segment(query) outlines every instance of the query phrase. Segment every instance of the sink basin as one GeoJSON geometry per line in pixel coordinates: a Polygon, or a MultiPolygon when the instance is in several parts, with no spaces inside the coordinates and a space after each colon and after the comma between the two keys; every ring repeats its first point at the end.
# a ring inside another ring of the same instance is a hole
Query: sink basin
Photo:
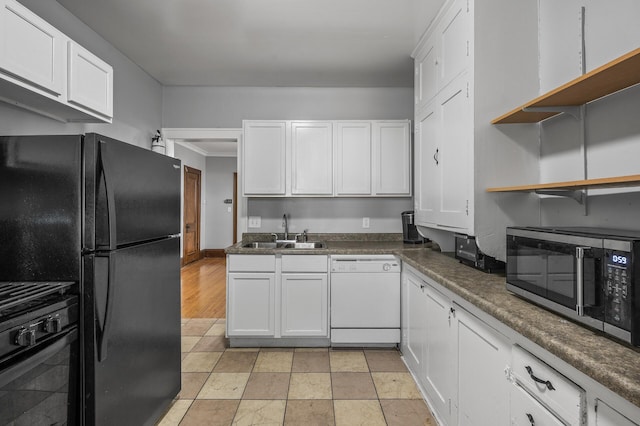
{"type": "Polygon", "coordinates": [[[242,246],[245,248],[259,248],[272,249],[283,246],[275,242],[254,242],[250,243],[247,243],[242,246]]]}
{"type": "Polygon", "coordinates": [[[255,242],[247,243],[243,244],[243,248],[270,249],[282,248],[285,249],[304,249],[325,248],[326,244],[323,242],[282,242],[255,242]]]}
{"type": "Polygon", "coordinates": [[[290,243],[285,245],[283,248],[304,249],[325,248],[326,244],[323,242],[297,242],[293,243],[290,243]]]}

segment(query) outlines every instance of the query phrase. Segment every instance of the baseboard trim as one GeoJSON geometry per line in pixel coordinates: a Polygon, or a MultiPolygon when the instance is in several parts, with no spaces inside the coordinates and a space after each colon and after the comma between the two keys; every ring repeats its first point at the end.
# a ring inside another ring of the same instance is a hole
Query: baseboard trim
{"type": "Polygon", "coordinates": [[[223,258],[226,256],[225,251],[224,249],[206,249],[202,252],[204,252],[204,256],[205,258],[209,257],[219,258],[223,258]]]}

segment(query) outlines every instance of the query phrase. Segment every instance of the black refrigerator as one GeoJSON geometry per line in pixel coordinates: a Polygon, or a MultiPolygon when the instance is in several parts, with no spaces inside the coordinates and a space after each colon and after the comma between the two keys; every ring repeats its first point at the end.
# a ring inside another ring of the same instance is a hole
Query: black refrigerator
{"type": "Polygon", "coordinates": [[[155,424],[180,390],[180,182],[181,166],[178,160],[96,134],[80,135],[26,136],[0,137],[0,281],[78,281],[81,295],[81,397],[77,409],[85,425],[134,425],[155,424]]]}

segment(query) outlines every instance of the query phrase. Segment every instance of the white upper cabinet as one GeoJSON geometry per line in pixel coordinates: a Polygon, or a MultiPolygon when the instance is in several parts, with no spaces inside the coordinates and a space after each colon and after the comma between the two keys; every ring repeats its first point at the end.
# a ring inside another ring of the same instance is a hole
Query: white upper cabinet
{"type": "Polygon", "coordinates": [[[287,123],[283,121],[243,121],[244,137],[242,141],[242,171],[243,191],[244,195],[286,195],[285,179],[287,166],[286,147],[287,123]]]}
{"type": "Polygon", "coordinates": [[[375,195],[388,196],[411,196],[411,150],[410,121],[401,121],[399,122],[373,122],[373,171],[374,181],[373,190],[375,195]]]}
{"type": "Polygon", "coordinates": [[[64,91],[66,50],[66,36],[16,1],[0,0],[2,7],[0,14],[0,68],[11,76],[16,78],[56,96],[62,95],[64,91]]]}
{"type": "Polygon", "coordinates": [[[371,134],[371,123],[367,121],[349,122],[338,122],[336,125],[336,195],[342,196],[361,195],[370,195],[372,190],[371,161],[372,157],[371,134]]]}
{"type": "Polygon", "coordinates": [[[68,101],[78,106],[86,108],[107,117],[113,117],[113,68],[93,54],[73,41],[69,41],[68,46],[69,57],[68,78],[68,101]]]}
{"type": "Polygon", "coordinates": [[[0,0],[0,100],[60,121],[79,122],[111,122],[113,115],[113,72],[112,67],[78,45],[68,37],[15,0],[0,0]]]}
{"type": "Polygon", "coordinates": [[[244,196],[357,197],[411,197],[411,120],[313,121],[258,121],[244,120],[243,125],[244,130],[243,147],[241,153],[243,169],[241,176],[244,196]]]}
{"type": "Polygon", "coordinates": [[[333,195],[333,144],[332,123],[311,121],[297,122],[293,121],[291,125],[292,179],[292,195],[333,195]]]}

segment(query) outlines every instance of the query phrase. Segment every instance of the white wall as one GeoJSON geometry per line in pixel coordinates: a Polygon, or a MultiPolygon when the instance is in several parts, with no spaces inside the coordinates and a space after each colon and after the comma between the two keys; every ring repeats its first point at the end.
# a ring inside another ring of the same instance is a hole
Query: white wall
{"type": "MultiPolygon", "coordinates": [[[[640,46],[640,27],[636,22],[640,14],[640,2],[632,0],[578,0],[564,1],[561,8],[554,0],[540,0],[540,35],[541,87],[546,91],[579,76],[580,51],[576,32],[580,7],[585,6],[585,56],[587,72],[640,46]]],[[[640,87],[635,87],[589,104],[586,109],[586,178],[639,174],[640,140],[640,87]]],[[[637,218],[637,209],[640,205],[640,187],[626,189],[590,190],[586,209],[573,200],[549,197],[542,200],[542,221],[544,225],[569,225],[602,226],[618,228],[640,228],[637,218]]],[[[581,179],[585,177],[579,134],[581,122],[568,115],[545,121],[541,126],[541,155],[540,170],[542,182],[581,179]]]]}
{"type": "MultiPolygon", "coordinates": [[[[174,157],[180,159],[182,163],[181,182],[181,223],[183,223],[184,197],[184,165],[201,171],[201,227],[200,238],[201,250],[208,248],[204,245],[207,226],[206,215],[205,211],[206,206],[207,182],[206,157],[194,151],[184,147],[182,145],[176,144],[174,148],[174,157]]],[[[183,252],[182,239],[181,240],[181,256],[183,252]]]]}
{"type": "Polygon", "coordinates": [[[62,123],[0,102],[0,134],[5,135],[32,134],[67,134],[95,132],[117,139],[144,147],[150,148],[151,138],[157,129],[162,128],[162,86],[116,49],[55,1],[29,0],[19,0],[27,7],[54,26],[114,67],[114,119],[112,124],[78,124],[62,123]]]}
{"type": "MultiPolygon", "coordinates": [[[[171,86],[163,88],[163,127],[184,128],[240,128],[244,119],[411,119],[413,115],[413,88],[314,88],[292,87],[184,87],[171,86]]],[[[251,199],[248,204],[248,215],[261,216],[263,220],[262,227],[249,229],[248,232],[281,232],[280,220],[284,211],[292,215],[292,225],[300,229],[309,228],[310,232],[401,232],[400,215],[402,211],[412,209],[411,198],[381,199],[295,199],[276,198],[265,200],[251,199]],[[361,228],[362,216],[371,216],[371,226],[368,230],[361,228]]],[[[217,222],[208,226],[218,226],[217,222]]]]}
{"type": "Polygon", "coordinates": [[[233,244],[233,204],[224,204],[224,199],[233,199],[233,175],[237,170],[237,157],[206,157],[206,192],[204,192],[206,200],[205,208],[203,211],[203,219],[208,224],[205,235],[204,244],[204,249],[220,249],[225,248],[233,244]]]}

